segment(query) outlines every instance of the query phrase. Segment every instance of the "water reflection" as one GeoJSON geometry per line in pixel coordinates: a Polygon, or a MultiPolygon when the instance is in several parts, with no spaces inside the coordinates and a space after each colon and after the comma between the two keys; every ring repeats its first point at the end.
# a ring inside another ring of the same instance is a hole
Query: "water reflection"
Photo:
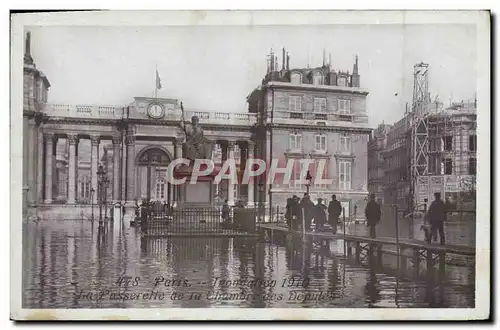
{"type": "Polygon", "coordinates": [[[474,267],[448,266],[443,274],[435,270],[416,275],[398,268],[399,260],[387,256],[380,262],[375,256],[369,256],[361,261],[343,255],[342,241],[324,242],[302,242],[300,237],[288,237],[281,242],[259,240],[252,238],[170,238],[151,240],[141,240],[139,231],[117,223],[109,223],[102,228],[92,222],[53,221],[36,224],[24,224],[23,232],[23,308],[75,308],[226,307],[474,307],[474,267]],[[130,276],[131,284],[136,277],[140,279],[137,286],[118,287],[117,280],[124,276],[130,276]],[[255,285],[257,279],[269,285],[255,285]],[[304,278],[308,278],[309,282],[304,289],[304,278]],[[230,285],[219,285],[223,279],[230,285]],[[182,285],[184,278],[189,285],[182,285]]]}

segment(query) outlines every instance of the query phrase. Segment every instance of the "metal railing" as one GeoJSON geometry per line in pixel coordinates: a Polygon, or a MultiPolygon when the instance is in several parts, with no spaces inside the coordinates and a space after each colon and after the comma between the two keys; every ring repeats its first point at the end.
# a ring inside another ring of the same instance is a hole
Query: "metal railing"
{"type": "Polygon", "coordinates": [[[142,206],[140,212],[140,220],[141,232],[143,237],[156,237],[176,235],[200,236],[207,235],[219,235],[224,236],[250,234],[256,233],[256,220],[257,210],[254,208],[234,208],[231,217],[223,219],[221,209],[210,207],[174,208],[170,207],[164,208],[161,204],[156,207],[154,205],[142,206]]]}

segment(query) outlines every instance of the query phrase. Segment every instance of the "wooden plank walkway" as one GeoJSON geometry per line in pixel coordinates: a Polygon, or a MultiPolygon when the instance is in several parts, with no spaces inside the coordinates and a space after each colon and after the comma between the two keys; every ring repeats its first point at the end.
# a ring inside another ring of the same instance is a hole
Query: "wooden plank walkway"
{"type": "MultiPolygon", "coordinates": [[[[365,243],[370,243],[394,245],[398,245],[402,248],[415,248],[440,252],[469,256],[475,256],[475,247],[462,245],[450,245],[428,244],[425,242],[417,240],[403,239],[399,239],[399,243],[396,238],[382,237],[373,238],[364,236],[348,235],[341,233],[334,234],[330,232],[316,232],[308,231],[304,234],[308,236],[326,239],[344,239],[347,241],[365,243]]],[[[267,223],[260,223],[256,225],[259,228],[294,233],[299,235],[303,233],[299,231],[290,231],[286,226],[277,224],[267,223]]]]}

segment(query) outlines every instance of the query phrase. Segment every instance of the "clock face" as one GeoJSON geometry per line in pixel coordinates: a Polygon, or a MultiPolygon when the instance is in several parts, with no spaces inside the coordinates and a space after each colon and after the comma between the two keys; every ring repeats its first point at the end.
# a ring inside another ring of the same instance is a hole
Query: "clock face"
{"type": "Polygon", "coordinates": [[[148,111],[149,116],[153,118],[159,118],[163,116],[164,114],[164,109],[162,105],[157,104],[153,104],[149,106],[148,111]]]}

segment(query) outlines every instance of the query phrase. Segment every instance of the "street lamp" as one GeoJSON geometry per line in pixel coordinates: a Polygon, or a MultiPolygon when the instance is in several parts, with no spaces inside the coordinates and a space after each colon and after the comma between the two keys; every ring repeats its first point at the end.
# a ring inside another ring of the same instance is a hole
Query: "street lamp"
{"type": "Polygon", "coordinates": [[[99,209],[99,227],[102,227],[103,220],[102,215],[102,211],[103,205],[104,203],[105,209],[105,218],[103,219],[107,220],[107,201],[106,203],[107,195],[107,190],[109,183],[109,181],[102,165],[100,165],[97,172],[98,186],[99,209]]]}
{"type": "Polygon", "coordinates": [[[92,216],[91,217],[92,221],[94,221],[94,199],[95,189],[93,188],[92,187],[90,191],[91,197],[91,212],[92,216]]]}
{"type": "Polygon", "coordinates": [[[308,169],[306,176],[306,194],[309,195],[309,190],[312,178],[312,177],[309,170],[308,169]]]}

